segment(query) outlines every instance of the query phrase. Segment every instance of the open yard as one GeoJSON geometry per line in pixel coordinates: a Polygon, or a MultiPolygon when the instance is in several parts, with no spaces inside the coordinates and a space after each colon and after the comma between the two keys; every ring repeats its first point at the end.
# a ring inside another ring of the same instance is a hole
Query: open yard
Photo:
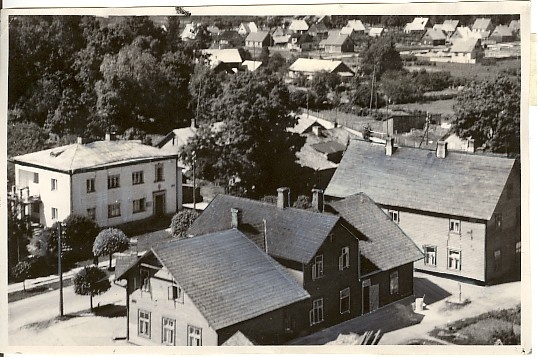
{"type": "Polygon", "coordinates": [[[449,71],[452,76],[469,79],[475,79],[484,80],[496,77],[499,74],[507,70],[520,69],[521,61],[518,59],[510,59],[506,60],[498,60],[494,65],[474,64],[448,63],[437,62],[435,66],[417,66],[417,69],[424,68],[429,71],[449,71]]]}

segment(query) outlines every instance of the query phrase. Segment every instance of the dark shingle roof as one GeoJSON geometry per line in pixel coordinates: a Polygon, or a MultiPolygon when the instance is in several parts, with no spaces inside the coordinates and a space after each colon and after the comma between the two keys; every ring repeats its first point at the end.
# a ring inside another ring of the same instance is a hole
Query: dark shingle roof
{"type": "Polygon", "coordinates": [[[401,230],[399,226],[395,223],[364,193],[360,193],[330,204],[330,206],[341,216],[368,239],[358,241],[360,252],[381,270],[387,270],[422,259],[423,255],[421,251],[409,237],[401,230]]]}
{"type": "Polygon", "coordinates": [[[396,149],[392,156],[386,156],[383,145],[357,140],[352,140],[325,193],[329,196],[343,198],[363,191],[379,204],[458,216],[489,220],[492,215],[511,170],[515,164],[515,160],[503,157],[470,154],[450,151],[444,159],[437,158],[435,151],[413,148],[401,147],[396,149]]]}
{"type": "Polygon", "coordinates": [[[306,264],[311,260],[338,221],[339,217],[332,215],[292,208],[281,209],[274,205],[263,202],[237,197],[222,195],[218,195],[201,214],[188,230],[188,234],[198,235],[225,230],[231,228],[231,208],[241,209],[242,215],[242,223],[257,226],[266,219],[266,227],[268,247],[268,252],[271,256],[278,257],[306,264]]]}
{"type": "Polygon", "coordinates": [[[205,317],[212,328],[218,330],[311,297],[308,293],[294,281],[282,267],[240,232],[234,229],[187,239],[174,241],[151,248],[154,253],[205,317]]]}

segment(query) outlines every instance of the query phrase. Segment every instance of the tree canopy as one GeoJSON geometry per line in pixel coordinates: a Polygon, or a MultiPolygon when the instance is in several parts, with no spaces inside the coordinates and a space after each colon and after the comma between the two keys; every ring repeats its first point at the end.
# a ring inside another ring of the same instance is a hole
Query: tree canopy
{"type": "Polygon", "coordinates": [[[365,74],[371,74],[374,69],[378,78],[387,70],[401,70],[403,66],[401,58],[395,48],[395,44],[390,37],[379,37],[372,41],[365,49],[362,54],[361,71],[365,74]]]}
{"type": "Polygon", "coordinates": [[[454,129],[455,133],[462,138],[472,137],[478,146],[485,145],[486,149],[493,152],[513,155],[520,154],[520,77],[516,79],[501,75],[494,79],[474,82],[460,92],[456,99],[454,129]]]}
{"type": "Polygon", "coordinates": [[[184,238],[187,231],[193,222],[198,218],[199,214],[197,211],[189,209],[184,209],[175,214],[172,219],[170,226],[172,235],[178,238],[184,238]]]}
{"type": "Polygon", "coordinates": [[[108,255],[109,257],[109,269],[112,269],[112,254],[118,252],[126,250],[129,246],[129,238],[120,229],[114,228],[106,228],[99,233],[95,239],[93,246],[93,253],[95,256],[108,255]]]}
{"type": "Polygon", "coordinates": [[[77,273],[73,279],[74,289],[76,294],[90,296],[90,309],[93,310],[93,297],[101,294],[109,290],[111,286],[106,273],[101,269],[96,266],[86,266],[77,273]]]}

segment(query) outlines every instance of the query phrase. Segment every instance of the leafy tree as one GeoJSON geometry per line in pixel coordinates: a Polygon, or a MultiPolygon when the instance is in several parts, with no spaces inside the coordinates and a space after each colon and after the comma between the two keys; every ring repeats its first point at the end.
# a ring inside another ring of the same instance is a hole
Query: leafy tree
{"type": "Polygon", "coordinates": [[[85,295],[90,296],[90,310],[93,311],[93,297],[101,294],[109,290],[111,286],[106,273],[101,269],[96,266],[86,266],[77,273],[73,279],[75,293],[78,295],[85,295]]]}
{"type": "Polygon", "coordinates": [[[25,280],[32,276],[30,275],[31,271],[31,266],[29,262],[27,261],[20,261],[12,268],[11,272],[12,276],[18,281],[22,281],[23,285],[23,291],[27,292],[26,291],[25,284],[25,280]]]}
{"type": "Polygon", "coordinates": [[[352,103],[361,107],[369,107],[372,89],[372,83],[363,81],[356,84],[355,88],[352,92],[350,99],[352,103]]]}
{"type": "Polygon", "coordinates": [[[306,195],[299,195],[295,202],[293,203],[293,207],[303,209],[310,209],[312,208],[312,204],[311,197],[310,197],[306,195]]]}
{"type": "Polygon", "coordinates": [[[172,232],[172,235],[178,238],[185,238],[185,234],[194,221],[198,218],[199,214],[196,210],[185,209],[180,211],[174,215],[171,221],[170,227],[172,232]]]}
{"type": "Polygon", "coordinates": [[[58,246],[58,227],[56,222],[50,228],[48,227],[44,228],[39,234],[33,235],[27,247],[28,251],[32,256],[50,258],[51,261],[57,258],[58,246]]]}
{"type": "Polygon", "coordinates": [[[96,222],[85,216],[71,214],[64,220],[65,228],[66,244],[79,256],[85,258],[91,256],[92,252],[92,247],[94,239],[99,234],[99,228],[96,222]]]}
{"type": "Polygon", "coordinates": [[[402,61],[399,54],[395,48],[395,43],[388,37],[379,37],[371,42],[366,49],[362,52],[361,71],[365,74],[371,74],[375,68],[377,79],[387,70],[395,70],[397,71],[402,69],[402,61]]]}
{"type": "Polygon", "coordinates": [[[102,256],[109,255],[109,270],[112,270],[112,257],[113,253],[119,252],[123,251],[127,249],[129,245],[129,238],[120,230],[116,228],[106,228],[99,233],[95,239],[93,246],[93,252],[94,256],[102,256]]]}
{"type": "Polygon", "coordinates": [[[516,79],[500,75],[498,77],[486,81],[474,82],[458,94],[454,108],[455,112],[454,130],[457,135],[462,138],[472,137],[478,146],[485,145],[486,149],[493,152],[515,155],[520,153],[520,78],[516,79]]]}

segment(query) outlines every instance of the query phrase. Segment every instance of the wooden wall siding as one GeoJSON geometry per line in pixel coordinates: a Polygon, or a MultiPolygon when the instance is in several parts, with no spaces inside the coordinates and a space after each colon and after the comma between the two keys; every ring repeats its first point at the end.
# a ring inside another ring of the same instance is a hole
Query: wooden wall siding
{"type": "MultiPolygon", "coordinates": [[[[187,294],[184,294],[183,304],[172,300],[168,300],[168,287],[172,284],[161,279],[171,279],[170,274],[163,268],[152,277],[150,283],[151,289],[151,293],[143,292],[139,289],[134,289],[134,274],[130,275],[128,280],[129,302],[129,341],[138,345],[162,345],[162,318],[167,317],[176,320],[176,346],[187,346],[187,325],[191,325],[202,329],[202,342],[204,346],[213,346],[217,345],[218,339],[217,333],[211,328],[206,320],[193,303],[187,294]],[[139,309],[145,310],[151,312],[151,330],[150,339],[145,338],[138,335],[138,313],[139,309]]],[[[138,276],[138,269],[133,270],[138,276]]],[[[138,282],[141,277],[137,277],[138,282]]]]}
{"type": "Polygon", "coordinates": [[[501,229],[497,229],[495,215],[487,222],[487,240],[485,256],[487,261],[486,272],[486,283],[494,283],[504,276],[516,269],[520,269],[520,261],[515,254],[515,245],[517,241],[521,241],[521,229],[520,214],[521,198],[520,171],[516,164],[509,177],[495,210],[496,214],[501,214],[502,218],[502,225],[501,229]],[[497,249],[501,251],[501,264],[497,267],[494,260],[494,253],[497,249]]]}
{"type": "MultiPolygon", "coordinates": [[[[385,271],[362,278],[361,281],[370,279],[372,285],[379,285],[379,307],[398,301],[409,296],[413,295],[413,263],[410,263],[391,270],[385,271]],[[398,271],[399,285],[398,293],[394,294],[390,294],[390,274],[394,271],[398,271]]],[[[358,295],[353,297],[358,301],[361,314],[362,295],[361,282],[360,282],[359,287],[360,287],[358,295]]]]}
{"type": "Polygon", "coordinates": [[[433,245],[437,247],[437,266],[426,265],[423,261],[417,261],[414,268],[423,270],[454,275],[485,282],[485,224],[463,221],[461,221],[461,234],[449,232],[449,218],[428,216],[404,211],[399,211],[399,226],[422,250],[424,245],[433,245]],[[448,249],[461,249],[461,270],[456,270],[448,269],[448,249]]]}
{"type": "Polygon", "coordinates": [[[361,301],[357,298],[359,295],[358,270],[357,266],[358,260],[358,256],[357,239],[338,223],[332,232],[333,239],[328,238],[322,245],[316,255],[323,254],[323,277],[313,281],[311,272],[311,268],[315,258],[308,264],[304,267],[304,287],[311,295],[310,306],[304,314],[309,322],[309,311],[312,305],[312,301],[324,297],[324,322],[313,326],[312,329],[317,330],[349,319],[361,315],[361,301]],[[350,287],[350,313],[340,314],[340,290],[350,287]],[[339,257],[341,254],[341,249],[346,246],[349,246],[350,262],[350,266],[342,271],[339,270],[339,257]]]}

